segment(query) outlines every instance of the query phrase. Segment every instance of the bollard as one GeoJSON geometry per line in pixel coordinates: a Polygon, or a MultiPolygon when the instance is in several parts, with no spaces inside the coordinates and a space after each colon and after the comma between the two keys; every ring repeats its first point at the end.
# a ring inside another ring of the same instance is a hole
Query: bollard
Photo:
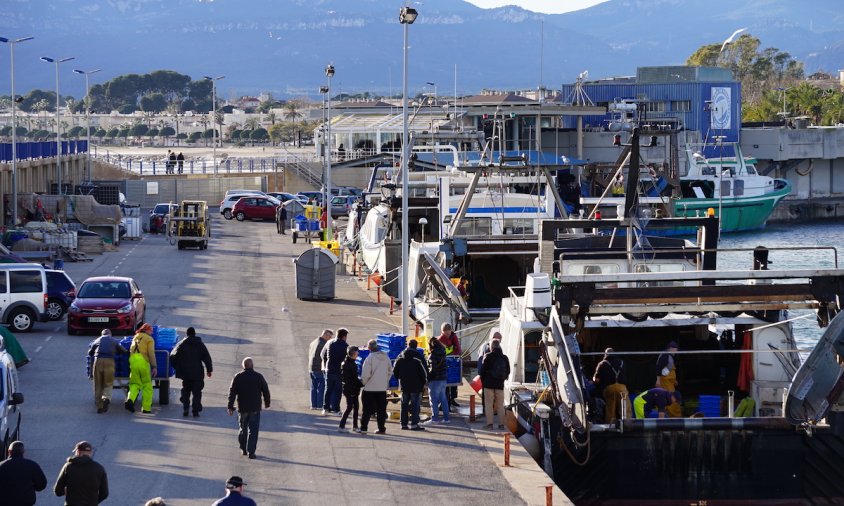
{"type": "Polygon", "coordinates": [[[475,403],[476,403],[474,394],[471,394],[469,400],[469,422],[475,422],[476,420],[475,409],[475,403]]]}
{"type": "Polygon", "coordinates": [[[549,484],[545,486],[546,492],[546,506],[552,506],[553,502],[553,489],[554,485],[549,484]]]}
{"type": "Polygon", "coordinates": [[[368,292],[371,288],[371,275],[368,275],[367,278],[367,290],[368,292]]]}
{"type": "Polygon", "coordinates": [[[510,467],[510,433],[508,432],[504,434],[504,467],[510,467]]]}

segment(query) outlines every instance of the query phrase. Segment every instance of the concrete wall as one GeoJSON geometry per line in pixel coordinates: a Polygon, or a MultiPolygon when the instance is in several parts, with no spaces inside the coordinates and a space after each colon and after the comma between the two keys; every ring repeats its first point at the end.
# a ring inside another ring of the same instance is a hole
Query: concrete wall
{"type": "Polygon", "coordinates": [[[222,200],[227,190],[232,189],[267,190],[267,179],[265,175],[244,177],[200,177],[180,178],[168,177],[148,178],[125,181],[125,194],[128,202],[138,204],[145,209],[153,207],[156,203],[165,202],[178,202],[182,200],[206,200],[209,206],[216,207],[222,200]]]}

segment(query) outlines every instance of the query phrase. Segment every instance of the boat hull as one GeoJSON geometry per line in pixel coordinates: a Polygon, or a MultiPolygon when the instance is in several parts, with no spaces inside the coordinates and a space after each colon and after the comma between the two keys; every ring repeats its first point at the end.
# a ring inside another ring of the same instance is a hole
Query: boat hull
{"type": "Polygon", "coordinates": [[[705,216],[708,209],[713,208],[717,214],[721,208],[721,232],[738,232],[755,230],[764,228],[768,219],[779,201],[791,192],[790,184],[785,187],[770,193],[760,196],[734,197],[724,198],[720,200],[716,198],[680,198],[675,203],[675,215],[679,217],[688,217],[705,216]]]}

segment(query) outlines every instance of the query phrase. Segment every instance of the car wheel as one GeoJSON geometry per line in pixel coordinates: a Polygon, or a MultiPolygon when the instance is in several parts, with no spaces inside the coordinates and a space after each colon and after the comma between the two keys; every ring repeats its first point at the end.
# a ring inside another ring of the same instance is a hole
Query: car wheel
{"type": "Polygon", "coordinates": [[[72,327],[68,327],[67,330],[68,335],[76,335],[77,333],[77,331],[76,330],[71,328],[72,327]]]}
{"type": "Polygon", "coordinates": [[[66,309],[62,301],[58,299],[54,298],[50,298],[47,305],[46,312],[48,316],[51,321],[57,321],[62,319],[65,313],[66,309]]]}
{"type": "Polygon", "coordinates": [[[14,331],[21,332],[28,332],[34,327],[35,317],[32,311],[26,308],[20,308],[13,310],[8,321],[14,331]]]}
{"type": "Polygon", "coordinates": [[[232,217],[232,213],[230,209],[225,209],[223,213],[224,218],[228,220],[231,220],[233,216],[232,217]]]}
{"type": "Polygon", "coordinates": [[[244,221],[246,217],[245,218],[245,214],[241,211],[239,211],[235,216],[238,221],[244,221]]]}

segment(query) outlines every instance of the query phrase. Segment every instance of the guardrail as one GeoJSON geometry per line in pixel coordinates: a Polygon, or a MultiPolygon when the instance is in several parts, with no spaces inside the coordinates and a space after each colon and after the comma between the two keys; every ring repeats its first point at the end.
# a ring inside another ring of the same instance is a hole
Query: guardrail
{"type": "Polygon", "coordinates": [[[93,154],[94,159],[118,166],[124,170],[141,175],[194,174],[266,173],[285,169],[291,162],[284,158],[271,157],[251,158],[229,158],[218,160],[216,167],[211,160],[184,160],[180,165],[177,161],[175,166],[170,165],[166,159],[137,158],[119,155],[106,154],[93,154]]]}

